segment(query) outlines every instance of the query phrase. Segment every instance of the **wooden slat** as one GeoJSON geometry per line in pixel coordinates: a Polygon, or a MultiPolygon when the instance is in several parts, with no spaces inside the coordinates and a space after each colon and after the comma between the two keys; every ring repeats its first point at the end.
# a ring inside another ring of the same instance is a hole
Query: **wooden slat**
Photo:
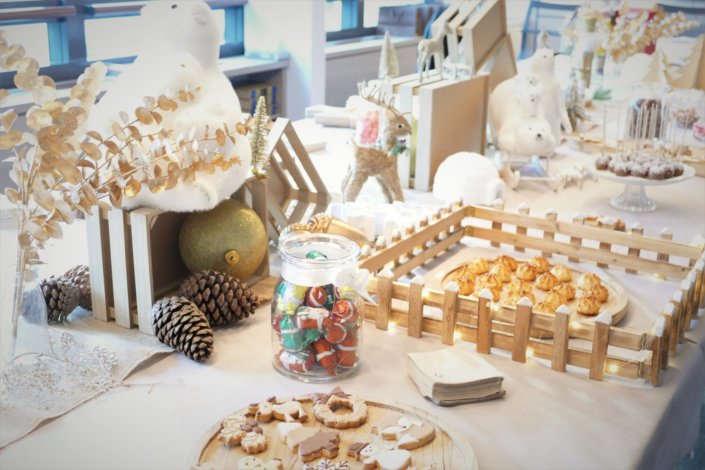
{"type": "Polygon", "coordinates": [[[644,259],[633,259],[627,255],[612,252],[608,254],[596,249],[585,247],[578,249],[568,244],[557,241],[547,241],[516,233],[508,233],[477,227],[466,227],[467,234],[474,237],[489,240],[493,240],[517,246],[540,250],[547,249],[552,249],[555,253],[570,257],[579,257],[583,260],[598,261],[604,261],[607,256],[608,265],[614,265],[632,268],[642,272],[651,273],[657,273],[667,277],[682,278],[689,271],[687,267],[666,264],[644,259]]]}
{"type": "Polygon", "coordinates": [[[609,325],[600,321],[595,321],[595,328],[592,343],[592,350],[590,355],[589,378],[596,380],[603,380],[605,370],[609,335],[610,329],[609,325]]]}
{"type": "Polygon", "coordinates": [[[666,253],[671,256],[696,259],[701,255],[701,250],[697,247],[670,241],[643,236],[638,238],[632,237],[630,233],[578,224],[558,220],[553,222],[540,218],[503,211],[498,211],[487,207],[473,206],[474,217],[514,225],[518,227],[524,226],[530,228],[593,240],[606,242],[627,247],[636,246],[643,250],[666,253]]]}
{"type": "Polygon", "coordinates": [[[130,250],[128,243],[128,233],[125,212],[120,209],[111,209],[108,214],[111,260],[114,308],[115,312],[115,320],[118,325],[130,329],[133,325],[130,311],[133,295],[133,289],[131,285],[132,273],[130,250]]]}
{"type": "MultiPolygon", "coordinates": [[[[557,213],[554,209],[550,209],[545,215],[546,219],[549,221],[555,222],[557,219],[557,213]]],[[[544,231],[543,239],[553,241],[555,236],[555,233],[551,231],[544,231]]],[[[551,257],[553,252],[548,251],[543,251],[542,254],[545,257],[551,257]]],[[[494,229],[494,224],[493,227],[494,229]]]]}
{"type": "Polygon", "coordinates": [[[678,336],[680,317],[680,302],[677,300],[671,300],[667,305],[667,309],[669,309],[672,313],[671,332],[669,342],[669,349],[670,355],[674,356],[677,354],[678,336]]]}
{"type": "Polygon", "coordinates": [[[100,210],[96,208],[86,219],[87,239],[87,243],[89,262],[89,272],[91,288],[92,316],[100,321],[108,321],[108,307],[111,296],[112,287],[109,280],[111,275],[109,242],[107,229],[100,214],[100,210]]]}
{"type": "Polygon", "coordinates": [[[562,306],[557,309],[554,317],[553,340],[553,347],[551,361],[551,366],[553,370],[564,372],[566,369],[568,345],[569,345],[569,333],[570,311],[567,307],[562,306]]]}
{"type": "MultiPolygon", "coordinates": [[[[498,199],[494,201],[493,206],[494,209],[499,211],[503,211],[505,205],[503,200],[499,199],[498,199]]],[[[492,224],[492,228],[496,230],[502,230],[502,224],[501,222],[493,221],[492,224]]],[[[495,242],[491,242],[491,246],[495,247],[499,247],[500,245],[499,243],[495,242]]]]}
{"type": "MultiPolygon", "coordinates": [[[[643,236],[644,231],[643,227],[639,224],[634,224],[630,230],[630,234],[634,237],[638,237],[643,236]]],[[[628,248],[628,255],[635,258],[639,258],[641,249],[637,247],[632,246],[628,248]]],[[[632,274],[636,274],[637,272],[635,269],[626,268],[625,272],[632,274]]]]}
{"type": "MultiPolygon", "coordinates": [[[[528,205],[524,204],[518,207],[519,219],[523,219],[529,215],[530,210],[528,205]]],[[[522,235],[527,235],[527,227],[523,225],[516,223],[516,233],[522,235]]],[[[524,252],[525,250],[524,248],[516,244],[514,244],[515,251],[520,252],[524,252]]],[[[483,217],[481,211],[475,216],[482,218],[487,218],[483,217]]],[[[497,213],[508,214],[510,213],[502,211],[497,213]]]]}
{"type": "Polygon", "coordinates": [[[659,383],[659,380],[661,368],[661,357],[663,338],[662,336],[654,336],[653,338],[651,350],[652,350],[652,354],[651,365],[649,369],[649,380],[652,385],[656,387],[659,383]]]}
{"type": "Polygon", "coordinates": [[[394,269],[394,274],[395,278],[399,278],[407,274],[416,268],[421,266],[438,255],[442,253],[461,241],[464,236],[464,230],[459,229],[440,242],[426,249],[417,255],[394,269]]]}
{"type": "Polygon", "coordinates": [[[420,338],[422,334],[423,306],[423,299],[424,279],[420,276],[416,276],[411,281],[409,287],[409,317],[407,329],[408,336],[420,338]]]}
{"type": "Polygon", "coordinates": [[[668,367],[669,347],[670,337],[672,329],[672,316],[667,314],[661,314],[660,317],[663,318],[664,324],[664,332],[663,337],[661,343],[661,369],[664,370],[668,367]]]}
{"type": "Polygon", "coordinates": [[[285,167],[291,175],[298,189],[306,190],[310,191],[311,189],[302,174],[296,161],[289,151],[284,141],[280,139],[277,143],[275,148],[281,159],[285,167]]]}
{"type": "Polygon", "coordinates": [[[678,334],[678,343],[683,343],[685,340],[685,335],[687,319],[687,290],[681,289],[676,292],[677,296],[679,300],[679,311],[678,334]]]}
{"type": "MultiPolygon", "coordinates": [[[[577,236],[570,236],[570,245],[578,249],[582,246],[582,238],[577,236]]],[[[573,224],[584,224],[585,219],[583,214],[576,214],[573,218],[573,224]]],[[[568,260],[574,263],[579,263],[581,259],[574,257],[569,257],[568,260]]]]}
{"type": "Polygon", "coordinates": [[[376,326],[378,329],[387,330],[388,326],[392,300],[392,291],[393,279],[391,273],[384,271],[378,275],[377,291],[378,302],[377,311],[376,326]]]}
{"type": "Polygon", "coordinates": [[[424,228],[417,231],[396,245],[393,250],[386,250],[375,254],[360,264],[360,267],[372,271],[377,271],[404,253],[412,252],[414,248],[423,244],[429,239],[444,230],[448,231],[451,226],[455,224],[459,225],[463,218],[464,214],[464,209],[458,209],[437,223],[424,228]]]}
{"type": "Polygon", "coordinates": [[[132,251],[134,264],[135,293],[137,309],[139,331],[150,335],[154,334],[152,326],[152,307],[154,303],[154,290],[151,258],[151,231],[150,223],[152,219],[150,215],[153,211],[149,209],[135,209],[130,213],[132,242],[132,251]]]}
{"type": "Polygon", "coordinates": [[[491,316],[490,299],[480,296],[478,304],[478,317],[477,340],[477,352],[481,353],[490,354],[492,342],[491,321],[491,316]]]}
{"type": "MultiPolygon", "coordinates": [[[[615,366],[615,372],[611,374],[631,379],[644,378],[648,379],[648,372],[643,372],[643,363],[616,357],[607,356],[605,362],[608,367],[615,366]]],[[[568,352],[567,364],[584,369],[589,369],[591,353],[583,350],[570,348],[568,352]]],[[[530,339],[528,345],[534,350],[534,357],[551,361],[553,345],[544,342],[530,339]]],[[[491,333],[491,347],[511,352],[512,344],[512,338],[509,334],[491,333]]],[[[470,327],[466,325],[457,325],[456,330],[462,339],[470,342],[477,343],[478,331],[476,327],[470,327]]],[[[441,320],[429,318],[424,318],[422,324],[423,332],[441,336],[441,320]]],[[[390,320],[395,322],[399,326],[404,328],[407,324],[407,311],[393,309],[390,313],[390,320]]],[[[365,319],[375,321],[377,310],[373,304],[365,304],[365,319]]]]}
{"type": "MultiPolygon", "coordinates": [[[[671,254],[670,250],[665,250],[661,251],[657,250],[652,250],[657,252],[657,262],[662,263],[668,263],[669,259],[669,254],[671,254]]],[[[669,228],[665,226],[665,228],[661,230],[659,234],[659,238],[666,241],[671,242],[673,237],[673,234],[669,228]]]]}
{"type": "Polygon", "coordinates": [[[519,362],[526,362],[527,350],[531,322],[532,306],[530,304],[524,304],[521,300],[516,309],[516,318],[513,332],[512,355],[512,360],[519,362]]]}
{"type": "Polygon", "coordinates": [[[326,194],[329,202],[330,202],[330,196],[324,182],[323,182],[310,157],[293,126],[289,123],[285,131],[287,137],[292,148],[296,154],[302,167],[303,167],[316,190],[320,193],[326,194]]]}
{"type": "Polygon", "coordinates": [[[457,315],[458,286],[453,281],[445,288],[442,311],[442,325],[441,340],[443,344],[450,345],[454,345],[454,337],[457,315]]]}

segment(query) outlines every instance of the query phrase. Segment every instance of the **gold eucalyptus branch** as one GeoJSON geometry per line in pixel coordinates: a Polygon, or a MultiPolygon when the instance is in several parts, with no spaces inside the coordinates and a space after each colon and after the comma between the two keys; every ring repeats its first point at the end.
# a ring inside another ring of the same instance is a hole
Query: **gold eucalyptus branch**
{"type": "MultiPolygon", "coordinates": [[[[108,209],[107,198],[114,207],[120,207],[124,198],[136,197],[143,189],[156,193],[174,188],[179,183],[188,184],[194,181],[197,174],[224,171],[243,162],[236,155],[227,153],[224,148],[229,142],[233,144],[248,131],[243,123],[236,123],[232,131],[225,122],[221,127],[190,130],[188,135],[178,134],[164,125],[164,116],[195,99],[200,90],[180,90],[172,96],[144,97],[142,106],[136,108],[131,116],[124,112],[119,113],[119,119],[110,126],[111,135],[105,139],[98,131],[84,129],[106,73],[106,67],[101,63],[94,63],[84,71],[70,91],[68,100],[57,100],[56,85],[50,77],[40,75],[37,61],[26,56],[23,46],[9,43],[0,29],[0,70],[15,71],[14,85],[31,94],[34,104],[26,113],[27,133],[13,128],[18,116],[12,109],[0,115],[0,149],[12,151],[10,177],[16,186],[5,190],[6,197],[17,206],[19,242],[13,323],[15,331],[21,306],[23,282],[32,277],[31,265],[40,263],[38,252],[49,239],[62,238],[61,225],[91,213],[95,208],[108,209]]],[[[0,90],[0,105],[9,95],[8,90],[0,90]]]]}

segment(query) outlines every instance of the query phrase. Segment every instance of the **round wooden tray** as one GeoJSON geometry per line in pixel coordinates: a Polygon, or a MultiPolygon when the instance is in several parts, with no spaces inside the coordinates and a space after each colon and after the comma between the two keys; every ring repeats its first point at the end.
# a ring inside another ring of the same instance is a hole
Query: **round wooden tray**
{"type": "MultiPolygon", "coordinates": [[[[425,421],[436,426],[436,435],[433,441],[425,446],[411,451],[412,466],[420,469],[435,463],[435,469],[458,469],[475,470],[479,468],[473,449],[463,437],[450,430],[444,422],[426,412],[399,404],[388,403],[371,400],[366,400],[368,407],[368,418],[365,424],[357,428],[338,430],[340,434],[340,451],[334,462],[347,461],[351,470],[362,469],[362,463],[347,455],[349,446],[355,442],[366,442],[383,446],[396,441],[382,441],[381,437],[371,433],[371,427],[382,418],[390,414],[406,415],[414,419],[425,421]]],[[[190,466],[200,465],[206,468],[237,470],[238,461],[248,455],[239,446],[233,447],[222,444],[217,439],[221,426],[220,421],[209,429],[199,441],[189,462],[190,466]]],[[[298,456],[290,451],[277,435],[277,422],[274,418],[271,422],[260,424],[267,439],[267,450],[254,456],[266,462],[274,458],[282,459],[284,469],[300,470],[303,465],[298,456]]],[[[332,430],[316,420],[313,414],[313,405],[311,401],[302,403],[309,419],[303,426],[311,426],[326,430],[332,430]]],[[[247,407],[236,412],[245,414],[247,407]]]]}
{"type": "MultiPolygon", "coordinates": [[[[608,300],[601,307],[601,311],[607,311],[611,316],[613,325],[619,323],[626,315],[628,304],[628,296],[620,284],[612,278],[603,274],[599,276],[604,286],[608,289],[609,293],[608,300]]],[[[571,320],[585,321],[592,322],[597,316],[584,315],[577,312],[577,294],[576,298],[567,304],[571,311],[571,320]]],[[[454,273],[470,262],[467,259],[466,261],[457,263],[443,276],[442,283],[442,288],[452,281],[454,273]]],[[[535,287],[535,282],[530,282],[534,294],[537,302],[541,301],[547,293],[535,287]]],[[[573,285],[577,288],[577,281],[581,275],[587,272],[568,266],[572,270],[573,280],[573,285]]],[[[514,306],[503,304],[505,308],[514,309],[514,306]]],[[[469,297],[476,300],[478,295],[473,294],[469,297]]],[[[492,259],[487,259],[488,263],[492,266],[492,259]]],[[[517,259],[518,264],[526,261],[517,259]]],[[[502,301],[502,297],[500,297],[500,304],[502,301]]]]}

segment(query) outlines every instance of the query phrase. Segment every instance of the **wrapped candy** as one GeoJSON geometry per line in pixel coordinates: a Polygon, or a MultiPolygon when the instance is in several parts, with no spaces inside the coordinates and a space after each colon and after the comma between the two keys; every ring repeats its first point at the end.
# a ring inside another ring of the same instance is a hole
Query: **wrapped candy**
{"type": "Polygon", "coordinates": [[[331,284],[323,286],[310,287],[305,295],[305,305],[310,307],[331,309],[338,297],[337,289],[331,284]]]}
{"type": "Polygon", "coordinates": [[[358,321],[359,315],[352,301],[348,300],[337,300],[333,306],[332,311],[332,316],[334,320],[340,323],[345,324],[353,323],[358,321]]]}
{"type": "Polygon", "coordinates": [[[276,299],[275,308],[280,313],[292,315],[295,312],[297,308],[303,304],[307,289],[307,287],[293,284],[283,280],[278,284],[276,291],[276,299]]]}
{"type": "Polygon", "coordinates": [[[279,324],[279,331],[281,335],[281,343],[285,350],[292,351],[300,351],[304,345],[304,337],[300,328],[295,323],[291,315],[285,315],[281,320],[279,324]]]}
{"type": "Polygon", "coordinates": [[[341,323],[333,321],[331,325],[327,329],[324,337],[329,342],[334,344],[342,342],[346,338],[347,334],[347,330],[345,326],[341,323]]]}
{"type": "Polygon", "coordinates": [[[313,347],[316,354],[316,360],[328,373],[328,375],[332,376],[336,375],[335,368],[338,362],[337,355],[333,350],[333,346],[325,338],[321,338],[313,343],[313,347]]]}
{"type": "Polygon", "coordinates": [[[351,332],[344,341],[336,345],[336,354],[339,367],[352,367],[357,363],[358,359],[357,351],[358,345],[358,340],[355,334],[351,332]]]}
{"type": "Polygon", "coordinates": [[[293,372],[304,373],[311,371],[314,365],[315,356],[308,348],[306,350],[298,352],[293,352],[285,350],[282,350],[279,355],[279,360],[284,368],[293,372]]]}
{"type": "Polygon", "coordinates": [[[296,311],[296,325],[302,329],[316,329],[321,330],[329,327],[333,322],[331,314],[328,310],[322,308],[300,307],[296,311]]]}

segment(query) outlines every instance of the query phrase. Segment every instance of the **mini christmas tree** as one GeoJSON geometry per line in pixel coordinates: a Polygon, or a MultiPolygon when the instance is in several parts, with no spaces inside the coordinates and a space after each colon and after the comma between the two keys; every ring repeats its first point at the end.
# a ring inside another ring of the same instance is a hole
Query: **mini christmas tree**
{"type": "Polygon", "coordinates": [[[392,38],[388,30],[387,32],[386,30],[380,58],[378,79],[387,79],[395,77],[399,75],[399,66],[396,52],[392,42],[392,38]]]}
{"type": "Polygon", "coordinates": [[[252,154],[252,172],[255,177],[261,179],[267,177],[266,169],[268,161],[267,142],[267,137],[269,130],[269,117],[267,114],[266,100],[264,96],[260,96],[257,103],[251,123],[251,134],[250,139],[252,154]]]}

